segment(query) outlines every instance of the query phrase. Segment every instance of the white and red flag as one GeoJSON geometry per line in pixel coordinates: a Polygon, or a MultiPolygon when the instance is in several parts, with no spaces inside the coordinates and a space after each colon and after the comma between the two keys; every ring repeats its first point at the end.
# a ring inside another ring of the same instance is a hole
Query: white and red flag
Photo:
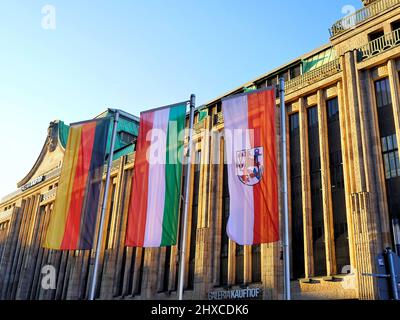
{"type": "Polygon", "coordinates": [[[254,245],[279,241],[278,175],[275,118],[275,88],[229,97],[223,100],[223,109],[225,137],[225,149],[228,166],[228,174],[230,201],[230,214],[227,229],[227,233],[230,239],[241,245],[254,245]]]}

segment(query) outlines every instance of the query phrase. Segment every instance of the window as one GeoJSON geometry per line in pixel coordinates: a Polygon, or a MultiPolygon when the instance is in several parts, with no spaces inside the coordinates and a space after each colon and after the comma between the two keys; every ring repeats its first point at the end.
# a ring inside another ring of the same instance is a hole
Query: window
{"type": "Polygon", "coordinates": [[[278,84],[278,79],[276,75],[272,77],[267,79],[267,86],[273,86],[278,84]]]}
{"type": "Polygon", "coordinates": [[[137,252],[136,248],[129,248],[125,247],[122,256],[121,269],[116,280],[117,286],[114,292],[114,297],[123,296],[127,296],[133,294],[132,290],[133,286],[133,280],[135,267],[136,253],[137,252]],[[130,256],[129,254],[130,259],[128,259],[128,251],[130,251],[130,256]]]}
{"type": "Polygon", "coordinates": [[[287,70],[285,71],[280,74],[279,75],[278,77],[279,79],[283,77],[286,83],[289,79],[289,70],[287,70]]]}
{"type": "Polygon", "coordinates": [[[301,66],[300,64],[296,66],[291,68],[290,71],[290,79],[293,79],[301,75],[301,66]]]}
{"type": "Polygon", "coordinates": [[[236,248],[236,268],[235,283],[238,285],[244,284],[244,246],[238,245],[237,243],[236,248]]]}
{"type": "Polygon", "coordinates": [[[116,189],[116,185],[114,184],[113,184],[111,194],[109,211],[107,228],[106,233],[106,242],[105,249],[111,249],[113,243],[112,238],[112,234],[111,230],[113,218],[113,213],[115,198],[116,189]]]}
{"type": "Polygon", "coordinates": [[[391,27],[392,31],[396,31],[396,30],[400,29],[400,20],[396,20],[398,21],[395,21],[391,23],[391,27]]]}
{"type": "Polygon", "coordinates": [[[385,175],[386,179],[390,179],[400,177],[400,166],[398,150],[397,139],[395,134],[390,136],[384,137],[382,139],[382,148],[384,160],[385,171],[385,175]]]}
{"type": "Polygon", "coordinates": [[[291,194],[291,210],[292,256],[292,278],[295,279],[303,278],[305,275],[304,250],[303,210],[302,201],[302,187],[301,166],[300,143],[299,114],[297,113],[289,116],[289,127],[290,133],[289,137],[290,141],[290,172],[291,194]]]}
{"type": "Polygon", "coordinates": [[[344,266],[350,265],[349,247],[348,238],[348,229],[346,211],[343,169],[340,125],[339,118],[339,109],[338,98],[327,100],[328,130],[328,141],[330,165],[331,191],[332,203],[332,208],[334,228],[335,254],[338,274],[342,272],[344,266]]]}
{"type": "Polygon", "coordinates": [[[318,110],[316,106],[308,109],[308,133],[310,168],[311,197],[312,215],[312,223],[314,262],[314,275],[319,276],[326,275],[326,263],[324,229],[322,198],[321,169],[319,138],[318,110]]]}
{"type": "Polygon", "coordinates": [[[368,35],[369,39],[369,41],[373,41],[383,36],[384,36],[384,32],[383,30],[380,30],[373,32],[368,35]]]}
{"type": "Polygon", "coordinates": [[[392,104],[390,86],[388,77],[383,79],[375,82],[376,93],[377,103],[378,108],[384,107],[388,106],[392,104]]]}
{"type": "MultiPolygon", "coordinates": [[[[144,247],[141,252],[141,257],[139,271],[139,275],[137,285],[133,293],[133,296],[137,295],[140,296],[142,292],[142,284],[144,268],[145,266],[144,267],[145,254],[146,250],[144,247]]],[[[137,250],[136,252],[138,252],[137,250]]]]}
{"type": "Polygon", "coordinates": [[[223,179],[223,184],[222,207],[222,212],[221,235],[221,241],[220,264],[220,286],[224,286],[228,285],[228,268],[229,246],[229,240],[226,229],[229,217],[230,199],[229,195],[228,176],[228,171],[226,163],[224,166],[223,179]]]}
{"type": "Polygon", "coordinates": [[[169,289],[169,280],[170,272],[171,254],[171,247],[166,247],[164,269],[163,279],[163,283],[162,292],[167,292],[169,289]]]}
{"type": "Polygon", "coordinates": [[[127,145],[132,144],[134,141],[136,137],[132,134],[128,132],[124,131],[120,131],[119,134],[121,142],[127,145]]]}
{"type": "Polygon", "coordinates": [[[194,175],[193,182],[193,193],[192,208],[191,231],[190,244],[189,263],[189,267],[188,274],[189,272],[188,283],[188,289],[193,289],[194,287],[195,266],[196,250],[196,241],[198,221],[198,215],[199,193],[200,178],[201,158],[201,152],[200,150],[196,152],[194,175]]]}
{"type": "Polygon", "coordinates": [[[392,220],[400,218],[400,182],[399,167],[398,144],[396,136],[396,130],[394,121],[390,87],[388,77],[375,82],[375,90],[380,137],[382,148],[382,156],[386,182],[386,190],[389,213],[389,219],[392,220]]]}
{"type": "Polygon", "coordinates": [[[253,245],[252,248],[252,281],[253,283],[257,283],[261,282],[261,245],[253,245]]]}
{"type": "Polygon", "coordinates": [[[222,111],[222,104],[223,103],[219,102],[217,104],[217,113],[223,112],[222,111]]]}
{"type": "Polygon", "coordinates": [[[317,107],[313,107],[308,109],[308,125],[310,129],[315,128],[319,129],[318,128],[318,116],[317,107]]]}

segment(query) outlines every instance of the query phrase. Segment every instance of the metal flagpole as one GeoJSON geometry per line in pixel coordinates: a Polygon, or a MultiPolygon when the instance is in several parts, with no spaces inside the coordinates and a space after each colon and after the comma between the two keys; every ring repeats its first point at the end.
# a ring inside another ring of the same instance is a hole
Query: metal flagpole
{"type": "Polygon", "coordinates": [[[282,196],[283,203],[282,208],[283,208],[284,228],[283,246],[284,266],[284,296],[285,300],[291,300],[290,275],[290,259],[289,236],[289,224],[288,201],[287,162],[287,149],[286,126],[286,118],[285,95],[285,82],[284,78],[280,78],[280,84],[279,88],[280,92],[281,126],[281,139],[282,143],[281,145],[282,167],[283,176],[282,191],[283,195],[282,196]]]}
{"type": "Polygon", "coordinates": [[[185,265],[186,247],[186,243],[188,224],[187,220],[188,218],[189,201],[190,185],[191,166],[192,154],[192,148],[193,128],[194,120],[195,100],[196,96],[192,93],[190,100],[190,111],[189,134],[187,156],[187,164],[185,180],[184,208],[183,223],[183,230],[181,233],[181,245],[179,266],[179,270],[178,297],[179,300],[183,300],[184,286],[185,265]]]}
{"type": "Polygon", "coordinates": [[[101,214],[100,223],[98,231],[98,238],[97,240],[96,251],[94,269],[92,278],[92,282],[90,292],[89,300],[95,300],[95,296],[97,285],[97,277],[99,265],[101,247],[103,236],[103,232],[102,232],[104,225],[106,206],[109,189],[110,184],[111,168],[113,160],[113,153],[115,145],[116,136],[119,119],[120,114],[118,110],[115,111],[111,144],[108,162],[107,172],[106,177],[105,188],[101,210],[101,214]]]}

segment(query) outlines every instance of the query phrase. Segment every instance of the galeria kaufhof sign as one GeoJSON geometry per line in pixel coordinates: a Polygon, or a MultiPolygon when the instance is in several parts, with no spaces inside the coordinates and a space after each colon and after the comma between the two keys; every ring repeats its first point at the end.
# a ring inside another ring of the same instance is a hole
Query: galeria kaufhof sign
{"type": "Polygon", "coordinates": [[[208,298],[210,300],[231,300],[252,299],[260,299],[262,296],[262,289],[260,288],[248,288],[244,289],[223,290],[210,292],[209,291],[208,298]]]}
{"type": "Polygon", "coordinates": [[[21,188],[22,191],[25,191],[39,184],[40,183],[41,183],[45,180],[45,176],[43,175],[42,175],[23,186],[21,188]]]}

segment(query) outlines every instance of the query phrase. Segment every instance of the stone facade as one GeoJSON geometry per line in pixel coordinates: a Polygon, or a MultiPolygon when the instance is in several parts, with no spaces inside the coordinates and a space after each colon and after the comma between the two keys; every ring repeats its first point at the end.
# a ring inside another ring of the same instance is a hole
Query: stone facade
{"type": "MultiPolygon", "coordinates": [[[[295,299],[380,299],[376,280],[362,274],[376,272],[375,257],[387,247],[393,247],[392,217],[398,213],[391,212],[387,166],[382,148],[382,133],[377,82],[387,80],[391,103],[395,135],[400,142],[400,58],[400,0],[363,1],[371,14],[361,19],[357,18],[351,28],[333,28],[330,43],[224,95],[240,93],[246,88],[259,88],[276,84],[280,75],[286,78],[287,121],[288,125],[287,139],[293,142],[291,128],[298,129],[298,168],[288,160],[289,181],[299,181],[299,186],[290,183],[291,244],[293,254],[300,263],[293,267],[292,293],[295,299]],[[342,214],[346,219],[345,231],[337,232],[337,203],[333,195],[335,190],[332,162],[331,130],[328,119],[331,115],[326,106],[337,100],[340,130],[335,138],[339,140],[344,193],[342,214]],[[336,53],[324,63],[302,74],[302,63],[331,50],[336,53]],[[318,164],[320,197],[315,201],[315,173],[311,171],[315,164],[310,151],[316,149],[319,154],[318,164]],[[349,273],[343,272],[341,260],[343,256],[348,258],[349,273]],[[301,192],[297,209],[294,194],[298,188],[301,192]],[[320,220],[316,219],[316,206],[320,207],[320,220]],[[320,224],[322,233],[318,238],[316,224],[320,224]],[[298,242],[301,238],[303,252],[298,251],[298,242]],[[316,129],[310,128],[313,121],[319,124],[316,129]],[[344,234],[344,242],[337,237],[344,234]],[[293,179],[298,169],[298,180],[293,179]],[[369,8],[379,5],[380,10],[369,8]],[[315,119],[311,110],[316,110],[315,119]],[[301,237],[295,231],[301,230],[301,237]],[[313,139],[316,134],[319,142],[313,139]]],[[[208,110],[208,117],[195,124],[195,154],[201,165],[192,166],[192,174],[187,246],[190,252],[186,258],[185,299],[207,299],[209,292],[246,288],[262,288],[262,299],[283,299],[281,244],[266,244],[258,248],[238,247],[232,242],[224,243],[224,216],[227,196],[224,184],[224,160],[223,120],[220,97],[202,107],[208,110]]],[[[0,205],[0,299],[86,299],[88,295],[94,260],[94,252],[60,252],[43,249],[41,245],[56,195],[56,190],[64,151],[53,131],[57,123],[53,123],[41,155],[30,173],[18,186],[22,187],[42,176],[46,178],[24,191],[20,190],[3,199],[0,205]],[[42,268],[47,265],[54,266],[57,274],[56,290],[44,290],[41,285],[43,277],[42,268]]],[[[135,154],[123,156],[114,162],[112,169],[112,187],[107,200],[107,213],[101,252],[101,270],[98,294],[99,299],[176,299],[177,275],[179,248],[145,249],[124,247],[127,212],[135,154]]],[[[288,155],[294,157],[296,151],[288,144],[288,155]]],[[[278,111],[276,122],[279,130],[279,115],[278,111]]]]}

